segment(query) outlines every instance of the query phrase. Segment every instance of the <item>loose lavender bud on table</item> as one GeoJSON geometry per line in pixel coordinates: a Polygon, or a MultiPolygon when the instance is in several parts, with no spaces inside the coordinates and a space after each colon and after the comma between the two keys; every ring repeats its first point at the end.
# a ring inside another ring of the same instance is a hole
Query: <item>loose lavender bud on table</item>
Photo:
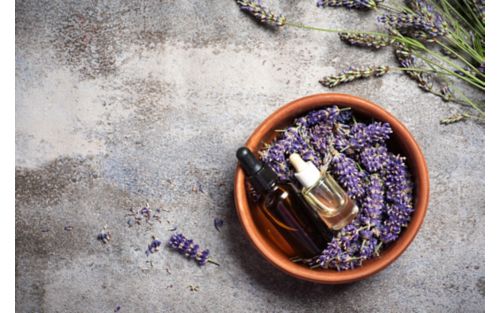
{"type": "Polygon", "coordinates": [[[183,234],[178,233],[173,235],[172,235],[168,243],[169,246],[177,251],[189,259],[194,259],[199,266],[203,266],[208,262],[218,265],[217,263],[213,261],[208,258],[209,254],[209,250],[208,249],[201,251],[198,244],[194,244],[193,240],[187,239],[183,234]]]}
{"type": "Polygon", "coordinates": [[[150,255],[151,254],[159,251],[161,246],[162,242],[154,237],[153,238],[152,242],[148,245],[148,249],[146,251],[146,255],[150,255]]]}
{"type": "Polygon", "coordinates": [[[224,221],[223,220],[219,218],[215,218],[214,221],[214,226],[216,229],[216,230],[220,232],[220,227],[221,229],[224,223],[224,221]]]}
{"type": "Polygon", "coordinates": [[[111,234],[108,230],[104,229],[97,235],[97,239],[103,243],[105,244],[109,242],[111,239],[111,234]]]}

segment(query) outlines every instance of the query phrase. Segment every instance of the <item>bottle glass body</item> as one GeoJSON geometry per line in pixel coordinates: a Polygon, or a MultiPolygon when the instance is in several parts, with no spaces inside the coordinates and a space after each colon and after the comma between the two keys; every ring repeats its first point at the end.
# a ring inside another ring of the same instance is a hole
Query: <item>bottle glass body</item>
{"type": "MultiPolygon", "coordinates": [[[[331,234],[324,224],[315,222],[314,213],[307,206],[291,185],[286,184],[282,185],[277,185],[270,191],[263,195],[258,205],[258,210],[262,211],[261,218],[266,218],[268,221],[261,221],[257,224],[264,225],[268,225],[269,221],[279,233],[293,249],[296,255],[305,258],[309,258],[320,254],[331,238],[331,234]]],[[[262,230],[266,234],[271,234],[270,228],[262,230]]]]}
{"type": "Polygon", "coordinates": [[[355,203],[350,198],[347,194],[328,173],[324,173],[318,181],[311,187],[302,189],[302,193],[306,201],[316,212],[321,220],[326,224],[329,229],[338,230],[350,223],[357,214],[359,210],[355,203]]]}

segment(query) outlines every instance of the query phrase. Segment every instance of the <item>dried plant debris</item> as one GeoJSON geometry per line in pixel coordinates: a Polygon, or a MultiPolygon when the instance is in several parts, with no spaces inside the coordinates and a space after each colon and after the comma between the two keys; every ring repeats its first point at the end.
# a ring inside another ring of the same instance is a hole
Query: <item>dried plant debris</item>
{"type": "Polygon", "coordinates": [[[111,234],[109,230],[107,230],[107,225],[98,233],[97,238],[100,241],[104,244],[108,243],[111,239],[111,234]]]}
{"type": "Polygon", "coordinates": [[[153,225],[153,222],[156,221],[161,224],[161,208],[151,209],[148,202],[146,206],[138,210],[131,208],[129,213],[125,216],[129,217],[127,221],[128,226],[131,227],[134,225],[138,225],[145,224],[153,225]]]}
{"type": "Polygon", "coordinates": [[[200,287],[197,285],[190,285],[187,287],[191,290],[190,291],[194,292],[198,292],[200,287]]]}

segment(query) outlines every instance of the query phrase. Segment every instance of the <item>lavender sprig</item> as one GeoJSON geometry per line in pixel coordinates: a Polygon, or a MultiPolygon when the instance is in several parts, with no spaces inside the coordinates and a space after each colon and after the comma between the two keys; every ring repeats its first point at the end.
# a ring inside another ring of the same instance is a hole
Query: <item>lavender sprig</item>
{"type": "Polygon", "coordinates": [[[341,40],[351,45],[370,48],[375,49],[379,49],[390,45],[394,42],[394,38],[388,36],[367,34],[365,33],[355,33],[343,32],[338,34],[341,40]]]}
{"type": "Polygon", "coordinates": [[[333,156],[332,161],[332,170],[339,182],[345,189],[349,195],[353,199],[357,199],[363,196],[364,192],[363,183],[364,176],[362,172],[359,171],[354,160],[348,158],[344,153],[338,153],[333,156]]]}
{"type": "Polygon", "coordinates": [[[350,9],[376,9],[378,4],[379,3],[383,1],[384,0],[318,0],[317,2],[317,6],[320,7],[344,7],[350,9]]]}
{"type": "Polygon", "coordinates": [[[236,0],[236,2],[242,11],[246,12],[253,16],[258,22],[271,26],[275,26],[277,27],[284,26],[286,22],[286,18],[282,15],[273,13],[272,11],[262,5],[261,1],[249,0],[236,0]]]}
{"type": "Polygon", "coordinates": [[[386,14],[378,17],[378,21],[384,24],[390,28],[394,28],[405,34],[412,34],[411,31],[415,31],[421,36],[426,35],[430,38],[445,36],[448,31],[447,23],[437,14],[430,19],[423,15],[417,14],[401,13],[399,14],[386,14]]]}
{"type": "Polygon", "coordinates": [[[209,251],[208,249],[201,251],[199,245],[194,243],[192,239],[187,239],[183,234],[178,233],[173,235],[172,235],[168,243],[169,246],[177,251],[186,257],[191,260],[195,260],[199,266],[203,266],[208,262],[212,263],[216,265],[220,265],[207,257],[209,257],[209,251]]]}
{"type": "Polygon", "coordinates": [[[386,74],[389,70],[389,66],[371,66],[367,67],[351,67],[341,72],[340,74],[336,75],[327,76],[319,81],[324,87],[332,88],[338,85],[345,83],[351,82],[359,79],[373,77],[380,77],[386,74]]]}
{"type": "MultiPolygon", "coordinates": [[[[376,174],[370,175],[368,184],[366,188],[366,195],[363,200],[361,209],[365,215],[372,219],[380,219],[384,206],[384,183],[380,177],[376,174]]],[[[366,224],[372,224],[369,226],[377,226],[371,222],[366,224]]]]}

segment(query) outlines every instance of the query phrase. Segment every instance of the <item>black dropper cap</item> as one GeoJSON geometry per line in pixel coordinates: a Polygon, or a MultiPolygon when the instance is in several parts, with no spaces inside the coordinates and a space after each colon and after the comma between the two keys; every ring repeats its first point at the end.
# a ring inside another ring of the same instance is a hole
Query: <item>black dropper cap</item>
{"type": "Polygon", "coordinates": [[[253,153],[249,149],[245,147],[240,147],[237,151],[236,155],[245,173],[250,180],[251,184],[257,191],[262,192],[267,192],[271,190],[277,183],[278,177],[275,173],[269,166],[265,164],[255,157],[253,153]]]}

